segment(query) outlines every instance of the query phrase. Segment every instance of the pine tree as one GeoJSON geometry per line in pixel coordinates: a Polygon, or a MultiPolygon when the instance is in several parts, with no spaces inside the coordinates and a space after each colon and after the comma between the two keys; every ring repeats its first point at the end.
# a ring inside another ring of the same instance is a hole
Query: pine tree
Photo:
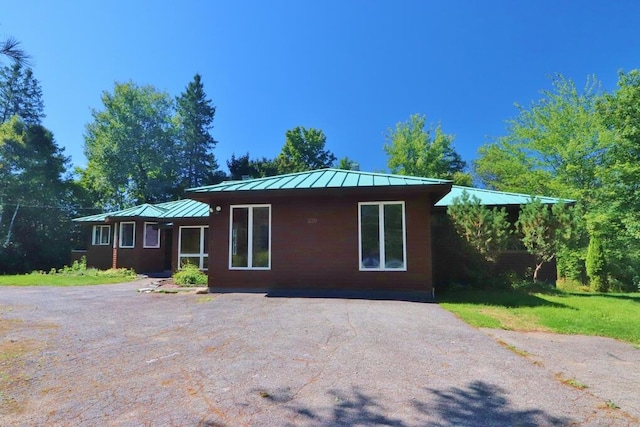
{"type": "Polygon", "coordinates": [[[178,136],[180,151],[180,189],[211,184],[215,179],[218,166],[213,150],[217,142],[210,133],[212,127],[216,109],[211,100],[207,98],[200,75],[196,74],[183,93],[176,98],[177,107],[178,136]]]}
{"type": "Polygon", "coordinates": [[[44,104],[42,98],[42,90],[39,82],[34,76],[31,68],[24,69],[18,62],[11,66],[4,67],[0,69],[0,122],[3,123],[8,121],[11,117],[15,115],[19,116],[24,123],[28,125],[39,125],[45,116],[44,111],[44,104]]]}

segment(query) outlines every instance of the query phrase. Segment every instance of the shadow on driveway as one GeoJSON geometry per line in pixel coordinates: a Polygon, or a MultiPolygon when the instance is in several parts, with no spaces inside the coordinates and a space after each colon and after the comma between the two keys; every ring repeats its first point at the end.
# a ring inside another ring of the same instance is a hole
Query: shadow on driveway
{"type": "MultiPolygon", "coordinates": [[[[511,426],[534,427],[542,425],[567,425],[575,420],[565,417],[560,418],[537,409],[519,410],[511,406],[505,390],[496,385],[481,381],[473,381],[464,388],[452,387],[440,390],[425,388],[430,397],[425,401],[414,399],[411,404],[416,413],[416,422],[438,427],[465,426],[469,427],[500,426],[511,426]]],[[[389,414],[389,409],[384,404],[384,399],[365,392],[359,387],[353,387],[349,394],[335,389],[328,392],[329,397],[335,404],[328,408],[315,409],[293,402],[295,397],[289,389],[277,389],[272,391],[260,390],[252,390],[267,400],[277,404],[284,404],[285,408],[299,416],[306,421],[316,424],[337,426],[370,425],[403,427],[415,424],[389,414]]]]}

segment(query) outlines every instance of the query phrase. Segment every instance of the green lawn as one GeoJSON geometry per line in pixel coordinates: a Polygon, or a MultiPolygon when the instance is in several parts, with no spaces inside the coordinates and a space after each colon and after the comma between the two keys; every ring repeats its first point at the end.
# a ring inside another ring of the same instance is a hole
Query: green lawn
{"type": "Polygon", "coordinates": [[[574,293],[557,291],[546,293],[533,293],[498,291],[467,291],[458,293],[452,292],[439,298],[442,307],[456,314],[463,320],[473,326],[523,331],[549,331],[559,333],[593,335],[610,337],[640,345],[640,294],[612,294],[574,293]]]}
{"type": "Polygon", "coordinates": [[[135,274],[115,274],[111,275],[107,274],[68,275],[56,274],[41,274],[34,273],[23,275],[8,275],[0,276],[0,286],[80,286],[106,284],[120,283],[132,281],[136,279],[135,274]]]}

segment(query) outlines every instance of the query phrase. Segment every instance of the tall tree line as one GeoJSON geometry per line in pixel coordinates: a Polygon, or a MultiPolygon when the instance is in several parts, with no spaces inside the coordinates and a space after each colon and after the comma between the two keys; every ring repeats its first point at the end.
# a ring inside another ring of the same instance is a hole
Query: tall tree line
{"type": "Polygon", "coordinates": [[[604,91],[596,77],[590,77],[582,90],[578,89],[574,82],[560,75],[553,77],[551,90],[542,91],[542,98],[528,106],[518,106],[518,115],[509,121],[506,134],[481,147],[473,168],[482,184],[495,189],[576,199],[584,212],[581,222],[581,237],[560,249],[558,259],[558,272],[560,276],[571,280],[597,282],[599,291],[611,287],[624,290],[636,290],[640,279],[640,224],[638,217],[640,204],[640,70],[628,72],[620,72],[617,89],[611,92],[604,91]],[[598,269],[586,268],[594,259],[598,260],[598,269]]]}
{"type": "Polygon", "coordinates": [[[116,83],[112,92],[105,91],[102,95],[102,109],[92,109],[93,120],[86,127],[84,152],[87,158],[87,167],[80,171],[81,182],[92,194],[100,208],[107,210],[118,209],[142,203],[156,203],[180,198],[186,188],[211,184],[221,181],[226,176],[219,171],[213,150],[217,142],[211,135],[215,113],[215,107],[205,93],[201,76],[197,74],[182,93],[174,99],[168,93],[159,91],[150,85],[141,86],[132,82],[116,83]]]}
{"type": "Polygon", "coordinates": [[[23,54],[12,64],[0,68],[0,273],[22,272],[61,266],[67,262],[74,243],[73,228],[70,219],[79,214],[78,207],[85,203],[83,190],[73,180],[69,172],[69,159],[57,144],[52,133],[42,125],[44,110],[41,88],[31,69],[22,65],[23,54]]]}

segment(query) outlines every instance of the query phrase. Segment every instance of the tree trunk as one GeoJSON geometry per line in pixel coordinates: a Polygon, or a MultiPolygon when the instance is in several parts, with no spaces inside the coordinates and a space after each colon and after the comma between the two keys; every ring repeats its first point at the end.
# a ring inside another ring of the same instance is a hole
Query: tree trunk
{"type": "Polygon", "coordinates": [[[9,244],[11,239],[12,229],[13,226],[20,206],[20,202],[18,202],[15,209],[10,222],[7,233],[6,239],[4,243],[4,247],[7,247],[9,244]]]}
{"type": "Polygon", "coordinates": [[[538,274],[541,269],[544,262],[542,261],[543,262],[536,263],[536,266],[533,275],[533,280],[535,284],[538,280],[538,274]]]}

